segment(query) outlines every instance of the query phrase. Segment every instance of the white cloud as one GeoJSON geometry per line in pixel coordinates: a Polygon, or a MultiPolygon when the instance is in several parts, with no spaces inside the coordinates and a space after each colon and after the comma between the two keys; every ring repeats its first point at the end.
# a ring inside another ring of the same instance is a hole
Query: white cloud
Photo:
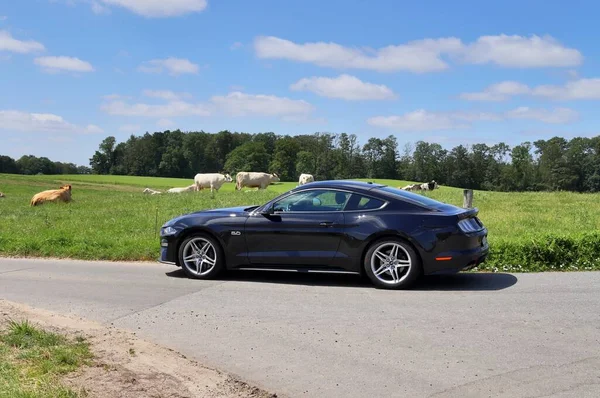
{"type": "Polygon", "coordinates": [[[494,84],[493,84],[488,87],[482,92],[463,93],[459,95],[461,99],[472,101],[506,101],[512,96],[526,94],[530,93],[531,89],[526,85],[518,82],[510,81],[506,81],[494,84]]]}
{"type": "Polygon", "coordinates": [[[170,57],[165,59],[154,59],[146,62],[138,68],[140,71],[148,73],[161,73],[166,70],[170,75],[191,74],[196,74],[199,70],[199,66],[186,59],[170,57]]]}
{"type": "Polygon", "coordinates": [[[102,96],[103,99],[108,100],[126,99],[130,98],[131,97],[121,95],[119,94],[108,94],[110,95],[106,95],[102,96]]]}
{"type": "Polygon", "coordinates": [[[45,49],[44,45],[38,42],[31,40],[24,41],[13,38],[11,34],[8,31],[2,30],[0,32],[0,51],[6,51],[25,54],[28,53],[44,51],[45,49]]]}
{"type": "Polygon", "coordinates": [[[178,99],[167,99],[165,103],[161,104],[129,103],[120,99],[109,100],[100,107],[103,111],[112,115],[149,117],[154,118],[169,118],[189,116],[209,116],[215,114],[223,114],[233,116],[307,116],[315,109],[312,105],[305,101],[270,95],[256,95],[239,92],[232,92],[225,96],[214,96],[207,102],[193,103],[178,99]]]}
{"type": "Polygon", "coordinates": [[[44,57],[35,58],[34,62],[48,72],[54,73],[62,70],[74,72],[90,72],[94,71],[93,66],[88,62],[75,57],[59,56],[48,56],[44,57]]]}
{"type": "Polygon", "coordinates": [[[91,3],[91,8],[93,13],[97,15],[101,15],[110,14],[110,10],[109,8],[104,6],[97,1],[92,0],[91,3]]]}
{"type": "Polygon", "coordinates": [[[503,67],[520,68],[561,67],[577,66],[582,63],[583,57],[578,50],[565,47],[553,38],[549,36],[542,37],[535,35],[528,37],[502,34],[495,36],[480,36],[477,41],[467,46],[464,52],[464,62],[476,64],[494,63],[503,67]]]}
{"type": "Polygon", "coordinates": [[[134,116],[163,118],[183,116],[209,116],[212,110],[206,105],[200,103],[196,104],[183,101],[173,101],[163,104],[154,105],[154,104],[137,103],[131,104],[121,100],[117,100],[102,105],[101,109],[105,112],[112,115],[129,116],[134,116]]]}
{"type": "Polygon", "coordinates": [[[288,98],[269,95],[253,95],[240,92],[233,92],[225,96],[215,96],[211,98],[211,102],[221,111],[227,114],[235,116],[257,115],[258,116],[284,116],[309,114],[314,110],[314,106],[303,100],[293,100],[288,98]]]}
{"type": "Polygon", "coordinates": [[[346,74],[343,74],[335,78],[319,77],[304,78],[290,86],[290,89],[296,91],[310,91],[320,96],[350,100],[383,100],[397,98],[391,89],[384,85],[380,85],[364,82],[357,78],[346,74]]]}
{"type": "Polygon", "coordinates": [[[471,64],[481,64],[492,63],[505,67],[520,68],[543,67],[560,67],[575,66],[582,63],[583,57],[578,50],[565,47],[549,36],[540,37],[534,35],[530,37],[501,35],[493,36],[481,36],[474,43],[466,44],[456,37],[417,40],[398,45],[392,45],[376,49],[363,49],[345,46],[330,42],[316,42],[300,44],[273,36],[258,36],[254,42],[255,53],[261,59],[283,59],[314,64],[322,67],[365,69],[384,72],[395,71],[408,71],[418,73],[441,71],[450,67],[444,57],[471,64]]]}
{"type": "Polygon", "coordinates": [[[207,6],[207,0],[120,0],[100,0],[105,4],[123,7],[139,15],[147,17],[171,17],[184,15],[189,13],[200,12],[204,10],[207,6]]]}
{"type": "Polygon", "coordinates": [[[468,127],[468,125],[457,120],[449,114],[430,112],[421,109],[399,116],[378,116],[367,119],[368,124],[378,127],[391,128],[400,131],[428,131],[445,130],[468,127]]]}
{"type": "Polygon", "coordinates": [[[187,98],[191,98],[191,94],[187,93],[177,93],[172,91],[166,90],[144,90],[143,94],[148,97],[154,98],[158,98],[163,99],[169,101],[177,100],[187,98]]]}
{"type": "Polygon", "coordinates": [[[104,132],[104,130],[98,126],[96,125],[90,124],[85,127],[84,132],[90,134],[99,134],[104,132]]]}
{"type": "Polygon", "coordinates": [[[78,126],[65,120],[60,116],[54,114],[42,113],[30,113],[14,110],[0,110],[0,129],[15,131],[40,133],[44,132],[51,133],[69,133],[92,134],[98,134],[104,132],[101,128],[92,124],[85,126],[78,126]]]}
{"type": "Polygon", "coordinates": [[[157,120],[156,125],[160,128],[168,128],[174,126],[175,124],[172,120],[164,118],[157,120]]]}
{"type": "Polygon", "coordinates": [[[600,78],[587,78],[567,82],[564,86],[548,85],[543,85],[535,87],[532,91],[534,96],[543,97],[556,100],[595,100],[600,99],[600,78]]]}
{"type": "Polygon", "coordinates": [[[367,119],[367,123],[376,127],[388,128],[403,132],[411,132],[432,131],[470,128],[472,122],[481,121],[500,121],[514,119],[524,119],[540,121],[544,123],[559,124],[568,123],[577,120],[578,116],[577,112],[568,108],[558,108],[551,110],[525,107],[521,107],[502,113],[468,112],[461,111],[453,112],[431,112],[421,109],[401,115],[387,116],[378,116],[367,119]]]}
{"type": "Polygon", "coordinates": [[[132,133],[139,132],[141,128],[141,126],[140,125],[132,124],[124,124],[126,125],[122,125],[119,127],[119,131],[124,132],[132,133]]]}
{"type": "Polygon", "coordinates": [[[555,124],[562,124],[572,122],[577,120],[579,116],[577,111],[567,108],[556,108],[552,110],[531,108],[529,107],[520,107],[506,113],[506,117],[509,119],[524,119],[535,120],[546,123],[555,124]]]}
{"type": "Polygon", "coordinates": [[[511,81],[507,81],[491,85],[481,92],[463,93],[458,96],[462,99],[473,101],[505,101],[516,95],[527,95],[549,99],[558,100],[595,100],[600,99],[600,78],[587,78],[569,81],[564,85],[541,85],[532,88],[524,84],[511,81]]]}
{"type": "Polygon", "coordinates": [[[403,45],[391,46],[372,51],[345,47],[335,43],[317,42],[313,43],[297,44],[291,41],[271,36],[267,37],[262,36],[255,39],[254,45],[256,53],[259,58],[272,59],[285,59],[315,64],[321,66],[335,68],[344,68],[367,69],[381,71],[389,71],[404,70],[414,72],[431,72],[447,69],[448,65],[440,57],[443,53],[458,51],[462,46],[461,40],[454,38],[428,39],[411,42],[403,45]]]}

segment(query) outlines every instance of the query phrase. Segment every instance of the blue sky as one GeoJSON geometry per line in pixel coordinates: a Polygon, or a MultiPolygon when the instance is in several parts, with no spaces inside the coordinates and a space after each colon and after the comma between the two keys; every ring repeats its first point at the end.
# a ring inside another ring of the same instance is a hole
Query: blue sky
{"type": "Polygon", "coordinates": [[[284,134],[312,133],[317,131],[356,133],[363,144],[370,137],[396,136],[400,145],[422,139],[447,145],[506,142],[512,144],[555,136],[591,136],[599,134],[597,105],[600,98],[600,49],[597,43],[600,3],[591,1],[551,1],[457,2],[339,1],[145,0],[22,0],[0,2],[0,153],[17,158],[27,153],[85,165],[104,137],[114,134],[120,142],[132,134],[179,128],[183,130],[269,132],[284,134]]]}

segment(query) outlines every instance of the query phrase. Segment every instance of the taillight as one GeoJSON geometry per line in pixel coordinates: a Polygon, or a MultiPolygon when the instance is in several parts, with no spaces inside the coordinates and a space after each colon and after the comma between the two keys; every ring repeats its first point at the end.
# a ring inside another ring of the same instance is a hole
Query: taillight
{"type": "Polygon", "coordinates": [[[470,233],[478,231],[482,229],[482,225],[480,221],[475,218],[466,218],[468,219],[459,220],[458,225],[462,232],[466,233],[470,233]]]}

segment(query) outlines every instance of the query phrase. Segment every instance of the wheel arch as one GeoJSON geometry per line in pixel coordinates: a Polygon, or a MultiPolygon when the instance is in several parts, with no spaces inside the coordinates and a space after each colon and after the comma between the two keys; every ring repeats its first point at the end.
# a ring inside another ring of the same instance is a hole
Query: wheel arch
{"type": "Polygon", "coordinates": [[[186,228],[177,239],[176,248],[176,262],[178,266],[183,266],[179,262],[179,254],[180,248],[185,239],[192,235],[200,233],[207,235],[214,239],[218,243],[220,252],[221,252],[223,260],[226,266],[226,258],[225,254],[224,243],[217,234],[208,228],[200,226],[186,228]]]}
{"type": "Polygon", "coordinates": [[[365,273],[364,264],[366,255],[370,248],[377,242],[382,240],[391,238],[399,240],[409,245],[414,250],[417,255],[419,263],[423,268],[423,256],[421,252],[422,248],[412,239],[408,236],[399,232],[395,231],[383,231],[369,237],[365,245],[361,254],[360,261],[360,272],[361,276],[366,276],[365,273]]]}

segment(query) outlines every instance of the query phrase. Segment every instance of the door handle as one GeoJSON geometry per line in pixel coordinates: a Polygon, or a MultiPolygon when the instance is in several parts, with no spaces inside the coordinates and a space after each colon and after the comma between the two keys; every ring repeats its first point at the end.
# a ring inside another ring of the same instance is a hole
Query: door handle
{"type": "Polygon", "coordinates": [[[324,221],[319,223],[319,226],[324,226],[324,227],[328,226],[332,226],[333,224],[333,222],[331,221],[324,221]]]}

